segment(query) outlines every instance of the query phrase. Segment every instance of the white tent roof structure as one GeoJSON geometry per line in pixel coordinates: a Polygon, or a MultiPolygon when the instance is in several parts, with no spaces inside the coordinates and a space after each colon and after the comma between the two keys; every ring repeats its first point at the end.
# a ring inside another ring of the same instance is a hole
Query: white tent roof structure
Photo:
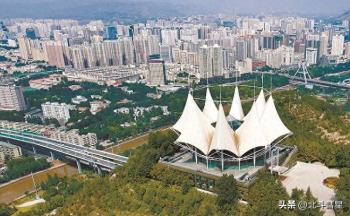
{"type": "Polygon", "coordinates": [[[251,150],[258,147],[264,147],[268,145],[269,144],[264,135],[260,122],[258,114],[258,110],[256,106],[253,105],[249,115],[242,124],[236,131],[236,136],[238,141],[239,147],[239,156],[243,155],[250,150],[251,150]]]}
{"type": "Polygon", "coordinates": [[[236,120],[241,121],[243,121],[244,117],[244,113],[242,107],[239,92],[237,85],[235,88],[234,96],[232,101],[231,108],[229,114],[231,116],[236,120]]]}
{"type": "Polygon", "coordinates": [[[263,89],[262,89],[259,94],[256,101],[256,106],[259,118],[261,118],[262,115],[264,111],[266,103],[263,89]]]}
{"type": "Polygon", "coordinates": [[[238,152],[237,145],[235,141],[234,131],[231,128],[226,120],[222,104],[220,104],[218,114],[217,121],[214,134],[211,143],[209,151],[210,152],[214,150],[226,150],[233,153],[238,156],[238,152]]]}
{"type": "MultiPolygon", "coordinates": [[[[199,108],[194,100],[193,96],[189,93],[187,99],[182,115],[172,128],[176,131],[180,133],[176,143],[186,144],[191,150],[193,146],[207,156],[213,151],[217,150],[219,151],[224,150],[230,152],[239,158],[246,158],[245,154],[251,150],[260,147],[265,148],[274,143],[280,138],[293,134],[284,124],[281,120],[276,109],[272,96],[265,103],[264,93],[261,91],[256,101],[254,102],[248,115],[244,117],[244,121],[236,131],[231,128],[225,116],[222,104],[219,105],[219,110],[217,110],[208,88],[207,90],[206,101],[206,105],[203,112],[199,108]],[[210,123],[216,122],[215,130],[210,123]],[[209,119],[208,116],[212,118],[215,113],[216,115],[215,119],[209,119]]],[[[236,89],[233,101],[236,105],[232,104],[231,109],[238,107],[239,114],[243,113],[239,96],[238,89],[236,89]]],[[[233,111],[236,113],[237,109],[233,111]]]]}
{"type": "Polygon", "coordinates": [[[291,135],[292,133],[284,124],[281,120],[275,107],[273,98],[271,95],[266,104],[265,109],[260,121],[261,121],[262,128],[269,145],[270,144],[272,143],[279,138],[287,135],[291,135]]]}
{"type": "Polygon", "coordinates": [[[214,128],[213,128],[208,120],[205,116],[201,111],[195,102],[192,95],[188,93],[188,96],[184,110],[180,118],[177,122],[172,128],[181,133],[177,140],[177,142],[189,144],[197,148],[205,154],[208,154],[210,144],[212,136],[214,132],[214,128]]]}
{"type": "Polygon", "coordinates": [[[208,119],[209,119],[210,123],[212,123],[216,122],[218,114],[218,111],[213,99],[210,92],[209,88],[207,88],[206,93],[205,106],[204,104],[203,112],[208,119]]]}
{"type": "Polygon", "coordinates": [[[265,99],[264,93],[263,90],[261,90],[256,100],[257,101],[254,101],[250,111],[249,112],[244,118],[245,121],[251,113],[253,111],[251,110],[257,109],[257,111],[259,119],[260,119],[264,111],[266,102],[265,99]]]}

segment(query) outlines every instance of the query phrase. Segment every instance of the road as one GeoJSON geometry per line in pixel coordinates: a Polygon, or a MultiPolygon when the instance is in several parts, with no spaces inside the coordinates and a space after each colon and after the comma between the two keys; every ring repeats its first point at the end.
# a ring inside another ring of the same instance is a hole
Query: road
{"type": "Polygon", "coordinates": [[[35,147],[40,147],[45,149],[49,151],[53,154],[57,152],[73,159],[76,159],[77,163],[83,162],[109,170],[113,170],[117,166],[121,166],[127,162],[127,157],[122,156],[98,150],[92,148],[88,148],[83,146],[67,143],[36,134],[27,132],[7,129],[0,128],[0,137],[11,140],[18,141],[22,144],[29,144],[35,147]]]}

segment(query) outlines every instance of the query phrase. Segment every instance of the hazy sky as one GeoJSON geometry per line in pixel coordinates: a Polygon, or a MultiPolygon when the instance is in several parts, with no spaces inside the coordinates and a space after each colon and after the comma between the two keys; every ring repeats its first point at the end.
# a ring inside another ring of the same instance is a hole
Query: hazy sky
{"type": "Polygon", "coordinates": [[[350,9],[350,0],[0,0],[0,18],[21,17],[29,17],[40,18],[44,17],[59,18],[63,17],[82,18],[93,18],[127,16],[163,16],[168,15],[172,16],[177,15],[203,14],[223,12],[228,13],[244,14],[251,13],[257,14],[280,13],[302,14],[311,16],[318,15],[338,15],[350,9]]]}

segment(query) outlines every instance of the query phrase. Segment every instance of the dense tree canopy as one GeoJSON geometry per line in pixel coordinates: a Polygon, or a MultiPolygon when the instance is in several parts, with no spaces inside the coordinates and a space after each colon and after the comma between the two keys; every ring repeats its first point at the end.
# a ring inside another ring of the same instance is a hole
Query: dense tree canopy
{"type": "Polygon", "coordinates": [[[23,122],[24,120],[24,112],[12,111],[0,111],[0,120],[5,120],[19,122],[23,122]]]}
{"type": "Polygon", "coordinates": [[[288,200],[289,197],[285,189],[282,185],[281,182],[272,175],[266,171],[260,171],[259,173],[257,182],[252,185],[248,192],[247,202],[249,203],[248,215],[271,216],[280,215],[286,215],[287,212],[284,210],[279,208],[278,204],[280,200],[288,200]]]}
{"type": "Polygon", "coordinates": [[[322,216],[323,214],[324,213],[320,212],[320,207],[316,206],[318,205],[318,202],[316,198],[314,198],[311,192],[310,188],[309,187],[305,193],[303,190],[297,189],[296,188],[292,190],[291,200],[295,201],[296,205],[297,205],[294,209],[294,212],[299,216],[322,216]],[[316,203],[315,208],[300,209],[297,204],[302,201],[303,202],[307,202],[309,206],[310,203],[316,203]]]}
{"type": "Polygon", "coordinates": [[[50,163],[49,163],[44,159],[35,159],[32,157],[21,157],[23,158],[13,159],[6,162],[7,168],[7,169],[3,177],[0,177],[0,183],[8,181],[34,172],[45,169],[49,167],[50,167],[50,163]]]}
{"type": "Polygon", "coordinates": [[[215,186],[214,190],[217,194],[217,204],[220,208],[221,212],[228,213],[232,211],[232,207],[236,204],[239,195],[238,191],[236,187],[236,182],[233,176],[224,174],[224,175],[217,180],[215,186]]]}
{"type": "MultiPolygon", "coordinates": [[[[349,215],[350,215],[350,168],[348,167],[346,168],[341,169],[340,176],[336,186],[336,200],[342,201],[342,208],[340,209],[336,209],[338,210],[337,213],[342,216],[349,215]]],[[[350,158],[347,159],[350,160],[350,158]]]]}
{"type": "Polygon", "coordinates": [[[13,215],[16,211],[16,209],[14,207],[10,207],[10,206],[3,203],[0,203],[0,216],[9,216],[13,215]]]}

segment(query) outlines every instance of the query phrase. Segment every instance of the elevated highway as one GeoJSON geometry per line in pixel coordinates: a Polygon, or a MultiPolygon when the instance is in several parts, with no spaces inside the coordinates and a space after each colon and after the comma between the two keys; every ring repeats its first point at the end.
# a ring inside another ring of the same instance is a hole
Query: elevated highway
{"type": "Polygon", "coordinates": [[[15,144],[20,145],[31,145],[33,149],[34,153],[36,153],[36,148],[40,148],[48,150],[52,156],[58,153],[63,155],[68,158],[76,161],[79,170],[81,173],[81,163],[86,164],[95,168],[101,173],[101,169],[108,171],[112,170],[118,166],[123,166],[127,162],[128,158],[123,156],[119,155],[82,146],[68,143],[52,139],[41,135],[26,131],[19,131],[17,130],[0,128],[0,139],[10,141],[8,142],[15,141],[15,144]]]}

